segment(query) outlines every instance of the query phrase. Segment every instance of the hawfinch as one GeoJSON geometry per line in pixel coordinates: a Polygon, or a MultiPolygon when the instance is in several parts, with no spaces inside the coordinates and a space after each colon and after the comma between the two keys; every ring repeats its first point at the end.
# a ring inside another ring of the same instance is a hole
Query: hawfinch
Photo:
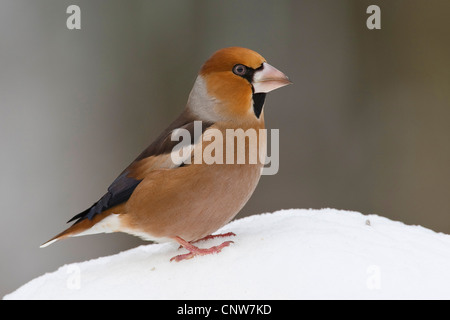
{"type": "Polygon", "coordinates": [[[259,54],[246,48],[232,47],[219,50],[208,59],[200,70],[188,99],[186,107],[179,117],[114,180],[103,197],[89,208],[73,217],[69,222],[75,221],[73,225],[42,245],[43,248],[60,239],[99,233],[124,232],[154,242],[175,241],[190,252],[170,259],[178,261],[196,256],[217,253],[233,242],[229,241],[208,249],[199,248],[193,243],[205,239],[234,236],[234,233],[210,235],[232,220],[246,203],[254,191],[260,178],[266,152],[263,107],[267,93],[291,83],[284,74],[272,66],[259,54]],[[227,139],[232,132],[253,132],[258,142],[246,135],[243,143],[237,144],[235,137],[227,139]]]}

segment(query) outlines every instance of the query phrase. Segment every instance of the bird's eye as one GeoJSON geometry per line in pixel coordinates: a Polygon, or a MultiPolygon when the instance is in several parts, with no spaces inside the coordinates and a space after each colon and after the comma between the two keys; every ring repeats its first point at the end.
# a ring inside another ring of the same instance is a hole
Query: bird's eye
{"type": "Polygon", "coordinates": [[[243,65],[239,64],[233,67],[233,73],[239,76],[244,76],[247,72],[247,67],[243,65]]]}

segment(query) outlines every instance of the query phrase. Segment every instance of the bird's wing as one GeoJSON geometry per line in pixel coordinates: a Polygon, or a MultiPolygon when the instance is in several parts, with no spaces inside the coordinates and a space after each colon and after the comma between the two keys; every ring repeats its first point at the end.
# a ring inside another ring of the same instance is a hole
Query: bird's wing
{"type": "Polygon", "coordinates": [[[144,178],[153,171],[167,169],[175,169],[186,165],[183,163],[176,164],[172,161],[171,154],[180,142],[176,140],[172,142],[172,136],[178,133],[182,129],[187,130],[190,134],[191,139],[190,144],[193,145],[197,142],[203,132],[214,123],[201,122],[201,133],[193,131],[196,127],[193,117],[185,112],[176,120],[147,148],[118,176],[108,188],[107,193],[98,201],[89,208],[73,217],[68,222],[76,221],[76,223],[86,219],[92,220],[98,214],[102,212],[125,202],[130,198],[135,189],[144,178]]]}

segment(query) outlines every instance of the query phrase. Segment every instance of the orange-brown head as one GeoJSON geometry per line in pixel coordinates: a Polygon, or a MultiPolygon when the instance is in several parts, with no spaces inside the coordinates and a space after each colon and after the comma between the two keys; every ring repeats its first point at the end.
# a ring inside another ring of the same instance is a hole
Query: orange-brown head
{"type": "Polygon", "coordinates": [[[291,83],[285,75],[267,63],[265,59],[258,53],[249,49],[238,47],[231,47],[217,51],[206,61],[200,71],[188,102],[188,108],[201,118],[212,121],[231,120],[236,121],[241,120],[246,121],[250,119],[260,119],[266,93],[291,83]]]}

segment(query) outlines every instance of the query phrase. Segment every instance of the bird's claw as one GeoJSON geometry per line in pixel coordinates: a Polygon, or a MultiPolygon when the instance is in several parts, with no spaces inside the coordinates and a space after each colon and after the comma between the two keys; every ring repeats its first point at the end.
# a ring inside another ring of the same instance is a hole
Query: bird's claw
{"type": "MultiPolygon", "coordinates": [[[[205,249],[199,248],[184,240],[176,236],[175,240],[180,243],[182,247],[186,248],[189,252],[190,253],[175,256],[170,259],[170,261],[174,261],[178,262],[183,260],[187,260],[192,258],[196,256],[200,256],[217,253],[221,252],[222,249],[228,246],[233,243],[235,242],[231,241],[227,241],[217,246],[214,246],[210,248],[205,249]]],[[[219,235],[223,237],[226,235],[219,235]]]]}
{"type": "MultiPolygon", "coordinates": [[[[228,233],[213,235],[209,235],[205,237],[194,241],[190,241],[189,243],[191,244],[198,243],[198,242],[210,240],[218,238],[222,238],[227,237],[236,236],[236,234],[232,232],[228,232],[228,233]]],[[[181,245],[177,248],[179,249],[183,248],[183,245],[181,245]]]]}

